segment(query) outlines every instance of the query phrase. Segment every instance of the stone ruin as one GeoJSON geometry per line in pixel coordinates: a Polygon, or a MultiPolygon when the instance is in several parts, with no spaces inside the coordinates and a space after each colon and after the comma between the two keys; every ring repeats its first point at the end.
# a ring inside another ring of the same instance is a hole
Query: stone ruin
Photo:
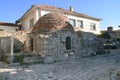
{"type": "Polygon", "coordinates": [[[11,36],[14,40],[14,44],[13,42],[14,48],[14,52],[21,52],[25,49],[23,49],[24,45],[24,41],[26,40],[26,33],[21,32],[23,33],[19,32],[10,32],[0,31],[0,54],[4,53],[2,54],[8,53],[8,55],[11,51],[11,36]]]}
{"type": "MultiPolygon", "coordinates": [[[[78,58],[85,56],[87,56],[96,55],[98,51],[99,52],[103,50],[103,49],[101,41],[97,38],[95,34],[86,32],[79,31],[75,31],[73,27],[69,22],[67,18],[67,17],[62,14],[58,13],[48,13],[39,19],[38,21],[33,27],[32,31],[29,33],[28,34],[19,32],[12,33],[6,32],[0,32],[0,54],[8,53],[10,56],[11,40],[11,34],[14,39],[14,53],[17,52],[21,52],[27,54],[31,54],[35,57],[31,57],[27,59],[26,58],[26,62],[32,60],[33,58],[37,60],[37,57],[35,56],[40,55],[44,60],[44,62],[50,63],[55,61],[59,61],[78,58]]],[[[15,53],[14,56],[16,55],[15,53]]]]}
{"type": "Polygon", "coordinates": [[[80,31],[76,32],[73,27],[68,21],[66,17],[62,14],[58,13],[49,13],[40,18],[37,22],[33,27],[32,31],[26,36],[28,36],[25,42],[24,48],[25,52],[27,52],[35,54],[35,53],[39,54],[43,57],[45,62],[52,62],[60,60],[64,60],[71,59],[80,58],[82,56],[89,56],[93,54],[96,54],[96,50],[97,51],[103,48],[100,47],[101,44],[97,38],[94,34],[80,31]]]}

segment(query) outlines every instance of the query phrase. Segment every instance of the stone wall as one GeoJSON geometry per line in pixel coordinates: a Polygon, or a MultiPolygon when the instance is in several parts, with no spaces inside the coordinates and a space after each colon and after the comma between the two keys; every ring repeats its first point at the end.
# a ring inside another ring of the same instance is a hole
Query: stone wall
{"type": "Polygon", "coordinates": [[[30,34],[28,35],[24,33],[19,32],[13,33],[4,32],[0,32],[0,53],[10,53],[11,41],[11,34],[14,39],[14,53],[15,52],[16,52],[15,50],[20,51],[24,51],[30,53],[36,53],[41,55],[41,57],[44,57],[44,61],[48,63],[51,62],[53,62],[59,60],[65,60],[79,58],[83,56],[89,56],[93,54],[95,55],[97,51],[103,50],[102,49],[102,44],[100,40],[93,34],[84,32],[80,32],[79,34],[73,33],[75,32],[65,31],[57,31],[59,32],[51,33],[48,32],[48,33],[44,35],[42,34],[36,34],[38,35],[30,34]],[[70,50],[66,50],[65,41],[67,36],[71,38],[71,48],[70,50]],[[33,50],[31,50],[31,39],[33,39],[33,50]]]}
{"type": "Polygon", "coordinates": [[[10,47],[11,49],[10,42],[11,42],[10,37],[0,37],[0,53],[5,53],[10,52],[10,47]]]}
{"type": "Polygon", "coordinates": [[[104,51],[103,47],[102,43],[103,44],[101,40],[97,38],[95,34],[87,32],[83,32],[81,33],[82,37],[81,35],[82,47],[82,53],[83,51],[82,55],[85,56],[96,55],[98,51],[99,52],[104,51]]]}
{"type": "Polygon", "coordinates": [[[22,32],[10,32],[0,31],[0,53],[10,53],[11,49],[11,37],[13,37],[14,41],[14,52],[22,51],[24,47],[22,46],[24,46],[24,42],[26,39],[26,33],[22,32]]]}
{"type": "Polygon", "coordinates": [[[35,53],[40,54],[43,58],[44,56],[46,61],[54,60],[64,60],[69,59],[80,58],[82,56],[89,56],[93,54],[96,54],[97,51],[102,49],[101,44],[99,40],[94,34],[83,32],[78,33],[80,34],[73,33],[75,32],[65,31],[57,31],[59,32],[51,33],[47,33],[46,35],[40,34],[36,35],[32,34],[27,35],[26,33],[17,32],[13,33],[4,32],[0,32],[0,53],[10,53],[11,41],[11,34],[14,39],[14,52],[21,51],[26,51],[30,53],[35,53]],[[66,50],[65,43],[66,37],[68,37],[68,35],[71,39],[71,50],[66,50]],[[31,50],[31,45],[30,40],[33,39],[33,50],[31,50]]]}
{"type": "Polygon", "coordinates": [[[81,32],[76,34],[75,32],[67,31],[60,31],[52,33],[49,32],[45,34],[38,34],[40,33],[33,35],[35,34],[29,34],[27,39],[26,40],[25,46],[25,50],[30,53],[37,53],[41,55],[43,57],[44,57],[46,62],[49,61],[63,60],[70,59],[79,58],[83,56],[87,56],[96,55],[96,52],[102,50],[102,44],[100,40],[96,37],[97,36],[91,33],[83,32],[81,32]],[[66,50],[66,45],[65,47],[66,42],[64,41],[66,41],[66,37],[70,37],[71,39],[71,48],[70,50],[66,50]],[[33,50],[31,50],[31,39],[33,39],[33,50]]]}

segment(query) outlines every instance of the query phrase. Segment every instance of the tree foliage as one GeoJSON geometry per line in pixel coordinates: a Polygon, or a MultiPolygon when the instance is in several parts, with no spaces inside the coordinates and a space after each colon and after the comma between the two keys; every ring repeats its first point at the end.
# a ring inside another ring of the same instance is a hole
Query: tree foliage
{"type": "Polygon", "coordinates": [[[109,33],[107,32],[105,32],[100,35],[98,37],[106,39],[110,39],[111,37],[109,33]]]}
{"type": "Polygon", "coordinates": [[[120,42],[120,35],[118,36],[117,36],[116,40],[120,42]]]}

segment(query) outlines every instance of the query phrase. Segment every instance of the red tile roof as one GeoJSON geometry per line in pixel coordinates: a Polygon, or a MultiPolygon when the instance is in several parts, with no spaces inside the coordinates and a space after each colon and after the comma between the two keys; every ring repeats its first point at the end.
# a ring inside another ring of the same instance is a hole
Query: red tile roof
{"type": "Polygon", "coordinates": [[[5,26],[10,26],[15,27],[19,27],[19,25],[17,25],[13,23],[12,23],[0,22],[0,25],[5,26]]]}
{"type": "Polygon", "coordinates": [[[20,18],[22,19],[32,8],[36,8],[37,9],[51,11],[63,13],[67,15],[67,14],[76,16],[90,19],[100,21],[101,19],[100,18],[96,18],[91,16],[89,16],[85,14],[80,13],[73,11],[67,10],[57,7],[45,5],[34,5],[20,18]]]}

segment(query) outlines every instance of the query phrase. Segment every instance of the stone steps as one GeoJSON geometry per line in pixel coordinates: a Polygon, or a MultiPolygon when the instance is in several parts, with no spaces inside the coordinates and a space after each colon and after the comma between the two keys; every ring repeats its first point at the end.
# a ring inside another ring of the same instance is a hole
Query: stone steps
{"type": "Polygon", "coordinates": [[[25,54],[18,53],[20,54],[15,54],[14,56],[14,60],[13,60],[15,65],[16,64],[23,65],[21,64],[25,65],[29,64],[29,65],[33,64],[37,64],[44,63],[44,58],[42,57],[38,54],[28,53],[23,53],[25,54]]]}
{"type": "Polygon", "coordinates": [[[44,59],[40,57],[25,57],[22,64],[33,64],[40,63],[44,63],[44,59]]]}

